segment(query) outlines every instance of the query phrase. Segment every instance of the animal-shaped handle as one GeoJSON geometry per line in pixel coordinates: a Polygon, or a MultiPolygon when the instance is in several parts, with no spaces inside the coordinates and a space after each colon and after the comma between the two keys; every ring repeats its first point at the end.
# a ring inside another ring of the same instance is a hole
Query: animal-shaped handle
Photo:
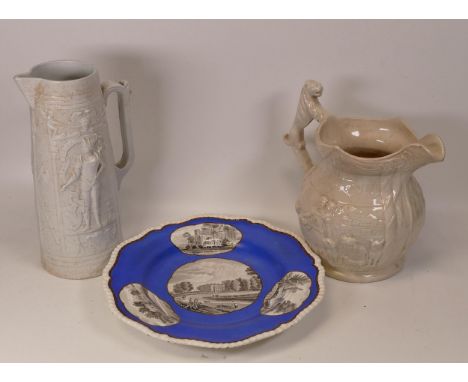
{"type": "Polygon", "coordinates": [[[129,114],[129,107],[130,89],[127,81],[120,81],[116,82],[112,81],[104,81],[101,86],[105,102],[107,103],[108,97],[115,92],[118,97],[118,104],[120,127],[123,149],[121,158],[116,164],[116,170],[118,186],[120,187],[121,181],[130,168],[133,162],[134,154],[132,138],[130,129],[129,114]]]}
{"type": "Polygon", "coordinates": [[[307,151],[304,138],[304,129],[314,120],[320,122],[325,119],[327,114],[320,103],[318,99],[322,94],[323,88],[319,82],[312,80],[305,81],[305,83],[301,91],[299,102],[293,124],[288,134],[285,134],[284,139],[285,143],[292,147],[295,153],[303,167],[304,171],[306,171],[313,167],[313,164],[309,154],[307,151]]]}

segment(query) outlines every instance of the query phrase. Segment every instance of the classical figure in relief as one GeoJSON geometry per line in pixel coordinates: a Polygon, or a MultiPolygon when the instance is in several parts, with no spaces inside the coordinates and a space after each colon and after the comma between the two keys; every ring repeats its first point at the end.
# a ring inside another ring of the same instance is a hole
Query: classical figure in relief
{"type": "Polygon", "coordinates": [[[93,134],[82,137],[80,143],[80,153],[71,171],[70,175],[61,187],[61,191],[66,191],[74,182],[79,182],[79,198],[82,204],[82,228],[86,230],[90,229],[93,218],[98,227],[101,225],[99,213],[99,178],[103,170],[104,166],[102,159],[102,145],[97,135],[93,134]]]}

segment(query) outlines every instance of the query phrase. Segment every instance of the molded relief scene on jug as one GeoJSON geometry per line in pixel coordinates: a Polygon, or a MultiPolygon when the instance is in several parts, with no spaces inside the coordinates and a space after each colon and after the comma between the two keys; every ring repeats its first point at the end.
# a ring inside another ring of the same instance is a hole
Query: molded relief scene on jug
{"type": "Polygon", "coordinates": [[[309,245],[321,256],[328,275],[341,280],[353,282],[369,282],[385,279],[397,273],[403,266],[405,253],[416,238],[424,222],[425,206],[422,191],[413,174],[416,169],[430,163],[443,160],[445,155],[443,143],[439,137],[431,134],[419,139],[413,133],[400,119],[373,119],[339,118],[329,115],[323,108],[318,99],[322,91],[321,85],[314,81],[308,81],[302,90],[296,117],[291,131],[285,136],[285,140],[294,150],[305,170],[301,192],[296,204],[301,229],[309,245]],[[320,122],[314,136],[315,145],[322,159],[313,165],[305,147],[304,129],[313,120],[320,122]]]}

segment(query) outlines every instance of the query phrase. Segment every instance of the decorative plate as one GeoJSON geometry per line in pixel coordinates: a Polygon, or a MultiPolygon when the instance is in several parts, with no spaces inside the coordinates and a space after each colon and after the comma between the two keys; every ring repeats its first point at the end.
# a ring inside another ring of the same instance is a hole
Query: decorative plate
{"type": "Polygon", "coordinates": [[[111,308],[123,321],[154,337],[174,343],[214,348],[224,348],[244,345],[279,333],[296,323],[318,304],[324,293],[324,272],[319,259],[308,247],[304,241],[292,233],[276,228],[264,222],[243,218],[234,218],[203,216],[150,229],[116,247],[104,272],[104,281],[111,308]]]}

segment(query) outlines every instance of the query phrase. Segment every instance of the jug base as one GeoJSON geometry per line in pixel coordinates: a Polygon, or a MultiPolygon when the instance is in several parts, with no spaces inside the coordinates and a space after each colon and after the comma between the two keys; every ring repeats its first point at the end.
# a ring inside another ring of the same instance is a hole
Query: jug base
{"type": "Polygon", "coordinates": [[[98,258],[94,258],[93,261],[83,262],[80,264],[76,262],[71,262],[67,259],[49,258],[42,257],[42,265],[45,270],[52,275],[63,279],[80,280],[94,278],[101,276],[102,272],[110,257],[110,253],[108,253],[103,256],[99,256],[98,258]]]}
{"type": "Polygon", "coordinates": [[[358,272],[332,266],[324,259],[322,257],[322,264],[325,268],[326,276],[342,281],[353,283],[367,283],[381,281],[389,278],[393,276],[399,272],[403,267],[404,261],[402,260],[383,269],[373,271],[363,272],[358,272]]]}

